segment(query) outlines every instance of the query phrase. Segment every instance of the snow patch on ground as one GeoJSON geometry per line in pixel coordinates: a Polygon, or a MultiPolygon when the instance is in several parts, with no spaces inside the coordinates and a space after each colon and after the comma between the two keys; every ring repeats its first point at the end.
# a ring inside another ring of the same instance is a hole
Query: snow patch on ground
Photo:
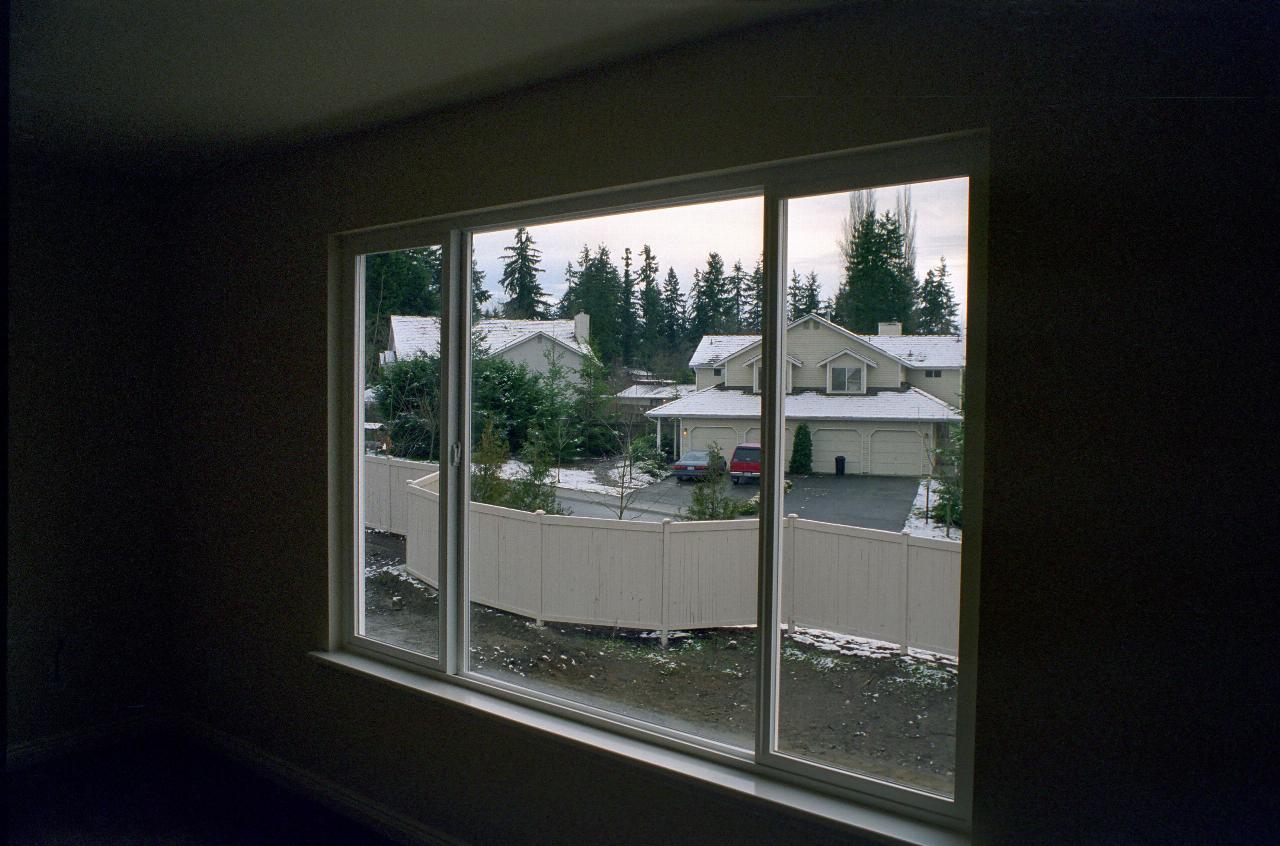
{"type": "MultiPolygon", "coordinates": [[[[596,468],[551,468],[550,478],[558,489],[583,491],[616,496],[621,485],[620,478],[625,470],[619,464],[615,464],[606,470],[605,474],[611,483],[602,482],[598,476],[596,468]]],[[[517,459],[510,459],[502,466],[501,475],[507,479],[515,479],[523,477],[528,471],[529,465],[517,459]]],[[[626,487],[628,491],[639,490],[660,480],[657,478],[633,469],[626,487]]]]}
{"type": "Polygon", "coordinates": [[[903,529],[908,534],[918,537],[961,541],[962,537],[962,529],[951,527],[949,538],[942,525],[933,521],[927,521],[923,515],[926,504],[926,493],[930,484],[932,485],[932,493],[928,494],[928,500],[931,505],[936,499],[936,493],[941,485],[937,480],[922,478],[916,496],[903,529]]]}
{"type": "MultiPolygon", "coordinates": [[[[788,634],[791,640],[811,646],[823,651],[865,657],[885,658],[899,655],[897,644],[889,642],[823,630],[810,629],[797,626],[788,634]]],[[[901,656],[902,660],[956,667],[955,657],[920,649],[910,648],[907,655],[901,656]]]]}

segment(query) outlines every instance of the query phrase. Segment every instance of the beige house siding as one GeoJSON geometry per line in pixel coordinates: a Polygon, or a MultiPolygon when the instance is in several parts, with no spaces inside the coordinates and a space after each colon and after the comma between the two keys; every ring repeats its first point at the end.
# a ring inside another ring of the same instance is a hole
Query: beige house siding
{"type": "Polygon", "coordinates": [[[548,349],[554,349],[554,354],[571,379],[575,379],[582,365],[582,355],[574,350],[550,340],[544,336],[537,335],[504,350],[499,355],[503,358],[514,363],[526,365],[531,372],[545,373],[548,367],[547,354],[548,349]]]}
{"type": "MultiPolygon", "coordinates": [[[[903,368],[884,353],[818,322],[806,321],[788,330],[786,354],[803,362],[805,366],[792,369],[792,386],[794,390],[827,390],[826,368],[816,364],[845,349],[850,349],[876,362],[877,367],[867,367],[866,387],[881,387],[898,388],[904,380],[903,368]],[[818,329],[808,328],[817,324],[818,329]]],[[[760,353],[760,347],[754,346],[726,359],[727,375],[726,384],[732,387],[750,388],[753,383],[752,367],[746,362],[760,353]]]]}
{"type": "Polygon", "coordinates": [[[723,376],[714,376],[714,368],[695,368],[695,384],[697,389],[700,390],[714,386],[723,382],[723,376]]]}
{"type": "MultiPolygon", "coordinates": [[[[906,422],[855,422],[836,420],[806,420],[814,441],[813,472],[825,474],[834,473],[834,456],[845,455],[847,474],[873,474],[919,476],[931,473],[932,451],[935,445],[935,424],[906,422]]],[[[761,440],[760,420],[753,419],[684,418],[681,433],[681,452],[706,449],[714,440],[727,458],[737,443],[761,440]]],[[[787,423],[785,436],[786,450],[784,460],[789,462],[796,428],[801,421],[792,420],[787,423]]]]}
{"type": "Polygon", "coordinates": [[[963,368],[953,368],[943,369],[941,377],[926,377],[924,369],[914,369],[907,371],[907,380],[909,384],[927,392],[958,408],[961,407],[963,380],[963,368]]]}

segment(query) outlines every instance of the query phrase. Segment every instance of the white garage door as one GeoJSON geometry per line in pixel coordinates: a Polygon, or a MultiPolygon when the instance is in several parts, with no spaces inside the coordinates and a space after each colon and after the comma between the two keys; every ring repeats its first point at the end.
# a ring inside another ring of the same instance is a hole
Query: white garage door
{"type": "MultiPolygon", "coordinates": [[[[786,426],[784,439],[785,443],[785,449],[784,462],[789,462],[793,443],[793,429],[786,426]]],[[[747,430],[746,442],[753,442],[760,443],[762,440],[762,430],[756,426],[747,430]]]]}
{"type": "Polygon", "coordinates": [[[881,430],[872,434],[871,441],[870,473],[876,475],[919,476],[924,473],[924,446],[922,433],[915,431],[881,430]]]}
{"type": "Polygon", "coordinates": [[[835,457],[842,454],[845,458],[845,474],[858,474],[863,472],[862,461],[862,441],[860,433],[853,430],[833,428],[815,428],[812,432],[813,456],[812,470],[817,473],[831,474],[835,472],[835,457]]]}
{"type": "Polygon", "coordinates": [[[736,430],[731,427],[705,426],[690,427],[688,451],[706,450],[715,442],[727,461],[731,456],[734,448],[739,442],[739,437],[736,430]]]}

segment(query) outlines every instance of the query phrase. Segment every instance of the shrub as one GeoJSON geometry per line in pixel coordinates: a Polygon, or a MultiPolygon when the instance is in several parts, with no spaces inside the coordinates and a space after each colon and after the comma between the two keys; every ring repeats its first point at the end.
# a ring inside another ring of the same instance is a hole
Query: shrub
{"type": "Polygon", "coordinates": [[[812,438],[809,428],[806,423],[801,423],[797,428],[794,439],[788,472],[792,474],[804,475],[812,473],[812,438]]]}
{"type": "Polygon", "coordinates": [[[728,495],[726,465],[719,448],[713,444],[709,451],[709,461],[707,475],[696,483],[692,492],[690,506],[683,516],[692,521],[733,519],[743,512],[744,504],[728,495]]]}
{"type": "Polygon", "coordinates": [[[963,444],[964,440],[963,423],[952,424],[947,441],[934,451],[941,469],[935,501],[931,504],[929,517],[936,523],[963,528],[963,500],[962,477],[963,444]]]}

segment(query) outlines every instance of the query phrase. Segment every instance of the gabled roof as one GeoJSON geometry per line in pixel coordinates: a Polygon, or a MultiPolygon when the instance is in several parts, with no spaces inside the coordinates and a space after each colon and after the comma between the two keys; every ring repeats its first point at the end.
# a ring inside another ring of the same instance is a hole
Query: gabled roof
{"type": "MultiPolygon", "coordinates": [[[[787,331],[807,320],[816,321],[845,337],[870,347],[908,368],[964,368],[964,341],[961,335],[863,335],[854,333],[817,314],[810,313],[788,323],[787,331]]],[[[760,344],[760,335],[713,335],[704,337],[689,363],[690,368],[717,365],[760,344]],[[703,361],[704,346],[709,340],[713,342],[707,349],[720,353],[711,361],[703,361]]]]}
{"type": "MultiPolygon", "coordinates": [[[[787,355],[786,358],[788,362],[797,367],[802,367],[804,366],[803,362],[791,355],[787,355]]],[[[760,359],[762,354],[758,354],[744,362],[748,365],[760,359]]]]}
{"type": "MultiPolygon", "coordinates": [[[[484,345],[491,354],[497,354],[523,343],[538,335],[542,335],[583,355],[591,355],[589,346],[574,335],[574,320],[523,320],[485,319],[474,324],[473,333],[483,335],[484,345]]],[[[421,354],[438,355],[440,348],[440,323],[438,317],[392,315],[390,319],[397,358],[406,358],[421,354]]]]}
{"type": "Polygon", "coordinates": [[[744,347],[759,341],[759,335],[704,335],[690,359],[688,366],[693,368],[717,366],[724,358],[735,353],[744,347]]]}
{"type": "MultiPolygon", "coordinates": [[[[959,422],[962,418],[959,411],[941,400],[919,389],[911,388],[904,391],[884,391],[863,395],[831,395],[810,391],[786,395],[784,411],[787,418],[801,420],[846,420],[900,422],[959,422]]],[[[653,418],[754,418],[761,414],[760,395],[749,391],[712,387],[691,394],[646,412],[646,416],[653,418]]]]}
{"type": "Polygon", "coordinates": [[[847,348],[845,348],[814,365],[820,367],[834,360],[846,355],[859,360],[872,367],[878,367],[878,364],[870,358],[847,348]]]}
{"type": "Polygon", "coordinates": [[[697,390],[696,386],[687,384],[635,384],[615,394],[618,398],[674,399],[690,394],[697,390]]]}

